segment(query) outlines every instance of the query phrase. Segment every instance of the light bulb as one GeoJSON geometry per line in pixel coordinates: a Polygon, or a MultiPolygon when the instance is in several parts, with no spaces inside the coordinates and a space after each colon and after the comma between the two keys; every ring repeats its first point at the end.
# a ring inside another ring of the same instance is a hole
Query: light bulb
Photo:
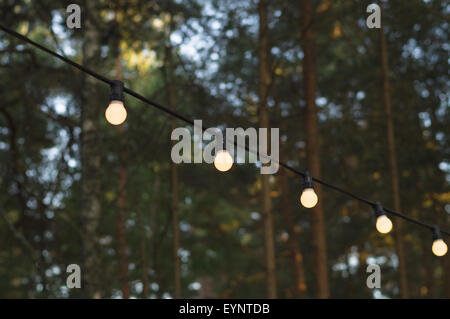
{"type": "Polygon", "coordinates": [[[223,172],[227,171],[232,168],[233,163],[233,159],[230,154],[227,150],[221,150],[217,152],[217,153],[214,160],[214,165],[216,169],[223,172]]]}
{"type": "Polygon", "coordinates": [[[127,112],[122,101],[116,100],[112,100],[114,101],[111,101],[105,112],[105,116],[107,121],[111,124],[114,125],[119,125],[123,123],[126,120],[127,116],[127,112]]]}
{"type": "Polygon", "coordinates": [[[385,234],[389,233],[392,230],[393,226],[392,222],[386,215],[382,215],[378,217],[376,221],[376,228],[380,233],[385,234]]]}
{"type": "Polygon", "coordinates": [[[437,256],[443,256],[447,253],[448,249],[447,244],[441,239],[437,239],[433,241],[432,248],[432,252],[437,256]]]}
{"type": "Polygon", "coordinates": [[[314,191],[314,189],[312,188],[305,188],[302,193],[301,198],[300,196],[300,201],[303,206],[307,208],[310,208],[315,207],[318,201],[318,197],[314,191]]]}

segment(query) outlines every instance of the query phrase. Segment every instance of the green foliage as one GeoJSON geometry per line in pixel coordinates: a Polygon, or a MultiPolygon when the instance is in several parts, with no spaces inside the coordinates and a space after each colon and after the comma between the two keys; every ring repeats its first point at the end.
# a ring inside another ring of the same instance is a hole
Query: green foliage
{"type": "MultiPolygon", "coordinates": [[[[81,145],[82,73],[1,33],[0,44],[0,194],[0,298],[42,297],[47,298],[84,297],[83,290],[65,288],[66,268],[71,263],[82,264],[81,186],[83,181],[80,159],[81,145]]],[[[102,60],[96,71],[114,78],[115,48],[120,47],[126,85],[161,104],[167,104],[164,49],[170,41],[174,45],[175,63],[176,110],[190,118],[203,120],[204,126],[248,127],[257,125],[257,11],[254,1],[187,1],[163,2],[134,0],[130,1],[97,1],[98,28],[101,33],[102,60]],[[174,15],[174,30],[168,35],[168,14],[174,15]]],[[[401,0],[384,3],[383,20],[388,42],[397,151],[403,211],[408,215],[449,227],[449,195],[450,135],[448,59],[448,3],[444,1],[401,0]]],[[[391,206],[388,179],[387,152],[381,95],[381,77],[378,30],[365,28],[365,8],[371,1],[326,1],[316,1],[313,28],[315,34],[321,157],[324,179],[391,206]]],[[[98,242],[100,248],[102,297],[121,297],[116,232],[119,159],[119,152],[127,152],[127,210],[126,229],[130,280],[133,297],[143,297],[143,277],[148,276],[150,284],[148,297],[169,298],[173,290],[170,167],[170,122],[168,116],[128,96],[127,143],[124,149],[117,141],[120,134],[103,120],[100,130],[102,213],[98,242]]],[[[263,232],[257,167],[251,164],[235,165],[230,173],[223,174],[206,164],[179,164],[180,249],[183,296],[264,298],[263,232]]],[[[370,298],[376,296],[366,286],[365,264],[375,260],[382,265],[382,295],[398,297],[396,259],[392,235],[382,237],[376,233],[370,209],[325,188],[323,198],[326,219],[331,292],[333,297],[370,298]]],[[[299,13],[292,1],[270,1],[269,11],[272,75],[273,83],[269,98],[270,121],[273,127],[279,127],[286,156],[295,167],[305,168],[301,51],[300,46],[299,13]]],[[[0,22],[78,61],[82,61],[83,30],[68,30],[65,25],[65,8],[72,1],[4,1],[0,2],[0,22]]],[[[450,275],[442,263],[431,256],[429,234],[408,223],[404,228],[412,297],[443,297],[450,288],[443,278],[450,275]],[[429,285],[426,270],[434,270],[433,284],[429,285]]],[[[274,176],[272,187],[276,228],[277,277],[280,297],[290,298],[292,280],[286,236],[287,227],[280,216],[283,205],[278,176],[274,176]]],[[[314,296],[314,271],[308,211],[298,205],[300,179],[289,176],[291,206],[303,256],[309,298],[314,296]]],[[[96,99],[107,104],[108,88],[100,83],[96,99]]]]}

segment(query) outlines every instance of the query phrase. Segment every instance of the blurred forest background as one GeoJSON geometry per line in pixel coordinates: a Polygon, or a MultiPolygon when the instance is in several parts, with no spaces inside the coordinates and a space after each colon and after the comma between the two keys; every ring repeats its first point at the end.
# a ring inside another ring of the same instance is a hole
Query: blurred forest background
{"type": "MultiPolygon", "coordinates": [[[[170,157],[172,128],[186,125],[127,95],[128,120],[120,128],[109,125],[104,118],[110,87],[0,31],[0,297],[7,298],[240,298],[401,298],[450,298],[450,253],[440,259],[431,254],[431,231],[393,219],[395,232],[384,236],[377,233],[371,208],[327,189],[318,190],[320,205],[311,211],[300,206],[301,178],[281,169],[275,175],[262,177],[254,164],[238,164],[225,174],[206,164],[172,164],[170,157]],[[382,288],[373,290],[366,287],[366,265],[372,263],[380,264],[382,288]],[[81,265],[82,289],[66,288],[66,267],[70,264],[81,265]]],[[[0,0],[0,23],[110,78],[122,79],[126,86],[193,119],[203,119],[203,127],[280,127],[281,160],[367,198],[375,200],[415,218],[450,229],[449,1],[442,0],[409,0],[381,1],[383,29],[368,29],[366,8],[373,1],[327,0],[265,0],[75,1],[82,7],[82,29],[68,29],[66,8],[73,0],[0,0]]]]}

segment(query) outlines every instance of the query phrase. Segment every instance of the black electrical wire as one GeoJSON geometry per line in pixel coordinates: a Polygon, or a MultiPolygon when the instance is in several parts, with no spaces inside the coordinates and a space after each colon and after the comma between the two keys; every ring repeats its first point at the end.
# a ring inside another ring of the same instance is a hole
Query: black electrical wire
{"type": "MultiPolygon", "coordinates": [[[[113,84],[113,80],[112,80],[77,63],[47,48],[34,41],[23,35],[0,24],[0,29],[7,33],[8,33],[21,40],[26,42],[51,55],[58,58],[64,62],[69,64],[80,70],[109,85],[113,84]]],[[[175,117],[192,125],[194,125],[194,122],[181,115],[170,110],[170,109],[163,106],[146,98],[139,94],[125,87],[123,91],[144,102],[153,106],[175,117]]]]}
{"type": "MultiPolygon", "coordinates": [[[[109,85],[113,84],[113,80],[99,74],[63,56],[37,43],[25,36],[0,24],[0,29],[13,36],[34,46],[39,49],[53,56],[58,58],[64,62],[69,64],[80,70],[109,85]]],[[[124,91],[135,98],[153,106],[164,112],[169,114],[191,125],[195,126],[194,121],[189,119],[182,115],[164,106],[149,99],[130,89],[125,87],[124,91]]],[[[313,177],[312,180],[318,183],[366,204],[374,207],[376,203],[359,196],[334,185],[328,183],[320,179],[313,177]]],[[[433,230],[435,226],[415,219],[391,209],[383,207],[386,212],[413,223],[433,230]]],[[[271,160],[276,164],[300,176],[305,177],[305,173],[294,168],[283,162],[271,160]]],[[[240,146],[234,140],[232,145],[245,148],[246,151],[261,156],[265,157],[264,155],[254,151],[246,146],[240,146]]],[[[441,233],[450,236],[450,232],[441,230],[441,233]]],[[[203,127],[201,131],[205,131],[203,127]]]]}
{"type": "Polygon", "coordinates": [[[19,39],[28,43],[47,53],[56,57],[63,61],[92,76],[110,85],[112,84],[112,80],[109,79],[87,68],[86,68],[79,64],[59,54],[45,47],[23,35],[0,24],[0,29],[7,33],[8,33],[19,39]]]}

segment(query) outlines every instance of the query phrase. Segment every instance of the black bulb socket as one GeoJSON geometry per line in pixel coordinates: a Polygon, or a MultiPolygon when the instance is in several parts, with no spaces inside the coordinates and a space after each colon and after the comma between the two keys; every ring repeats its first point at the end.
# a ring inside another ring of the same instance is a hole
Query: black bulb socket
{"type": "Polygon", "coordinates": [[[435,225],[434,227],[433,225],[433,233],[432,237],[433,241],[440,239],[442,239],[443,238],[441,234],[439,226],[435,225]]]}
{"type": "Polygon", "coordinates": [[[386,215],[382,205],[380,202],[376,202],[374,206],[373,206],[376,219],[377,218],[381,216],[386,215]]]}
{"type": "Polygon", "coordinates": [[[114,101],[115,100],[124,102],[124,92],[123,94],[124,88],[124,83],[121,81],[117,80],[113,80],[111,84],[110,97],[109,95],[110,101],[114,101]]]}
{"type": "Polygon", "coordinates": [[[314,189],[311,173],[307,171],[304,176],[302,184],[303,191],[305,189],[314,189]]]}

